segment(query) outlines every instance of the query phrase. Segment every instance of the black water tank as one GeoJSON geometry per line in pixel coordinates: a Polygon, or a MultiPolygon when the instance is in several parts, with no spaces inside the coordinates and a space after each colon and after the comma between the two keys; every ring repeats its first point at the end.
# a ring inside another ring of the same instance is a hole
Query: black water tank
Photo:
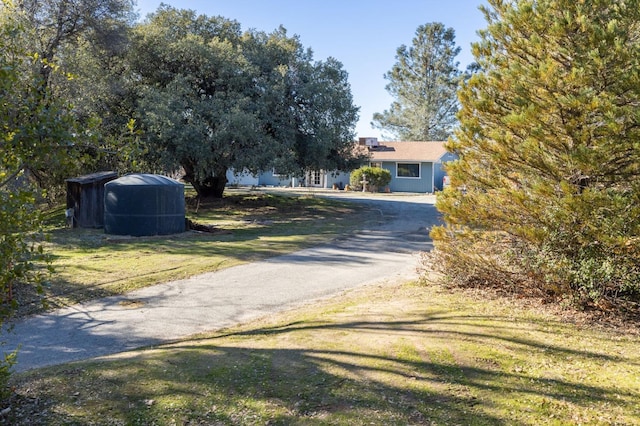
{"type": "Polygon", "coordinates": [[[106,234],[140,236],[163,235],[185,232],[185,210],[184,185],[173,179],[161,175],[145,174],[131,174],[109,182],[105,184],[104,203],[104,225],[106,234]]]}

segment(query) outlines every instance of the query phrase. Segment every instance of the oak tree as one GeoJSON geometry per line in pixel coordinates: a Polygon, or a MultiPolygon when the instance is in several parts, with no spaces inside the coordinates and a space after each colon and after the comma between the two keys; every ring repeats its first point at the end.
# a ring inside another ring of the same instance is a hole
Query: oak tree
{"type": "Polygon", "coordinates": [[[353,105],[346,73],[339,62],[332,60],[313,62],[311,51],[303,49],[298,37],[289,37],[283,27],[271,33],[253,31],[242,32],[239,23],[220,17],[198,16],[192,11],[163,6],[144,23],[136,28],[131,62],[141,93],[139,112],[150,152],[156,155],[157,164],[169,170],[182,170],[199,195],[221,197],[226,183],[226,171],[232,169],[258,173],[275,167],[281,172],[299,174],[310,169],[344,169],[353,156],[353,129],[357,120],[357,109],[353,105]]]}
{"type": "MultiPolygon", "coordinates": [[[[73,138],[59,139],[59,151],[68,161],[54,163],[53,159],[44,167],[30,166],[30,175],[51,192],[72,174],[93,171],[105,150],[102,123],[108,122],[113,115],[105,114],[102,99],[114,97],[114,88],[121,79],[111,71],[114,56],[121,55],[127,44],[127,30],[135,18],[132,0],[15,0],[11,9],[13,14],[20,18],[23,30],[21,38],[12,40],[13,44],[20,43],[20,48],[33,55],[34,61],[21,68],[26,80],[39,83],[38,98],[41,109],[47,109],[51,105],[64,105],[72,114],[78,125],[72,132],[73,138]]],[[[117,121],[123,133],[127,118],[117,121]]]]}

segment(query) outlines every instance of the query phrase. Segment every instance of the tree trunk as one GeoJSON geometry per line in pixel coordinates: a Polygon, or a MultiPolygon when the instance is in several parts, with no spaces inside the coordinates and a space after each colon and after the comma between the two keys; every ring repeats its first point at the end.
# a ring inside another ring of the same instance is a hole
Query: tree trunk
{"type": "Polygon", "coordinates": [[[222,169],[216,171],[215,176],[210,176],[203,179],[196,179],[192,171],[187,167],[183,165],[186,172],[184,180],[192,184],[199,198],[222,198],[227,181],[226,176],[226,169],[222,170],[222,169]]]}
{"type": "Polygon", "coordinates": [[[227,181],[226,176],[209,177],[202,181],[197,183],[193,183],[194,187],[201,198],[222,198],[227,181]]]}

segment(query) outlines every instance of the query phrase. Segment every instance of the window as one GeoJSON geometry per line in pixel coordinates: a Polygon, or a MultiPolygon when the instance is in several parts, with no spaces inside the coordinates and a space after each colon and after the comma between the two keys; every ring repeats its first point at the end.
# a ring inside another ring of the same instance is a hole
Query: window
{"type": "Polygon", "coordinates": [[[397,178],[420,178],[420,163],[397,163],[397,178]]]}
{"type": "Polygon", "coordinates": [[[317,186],[321,185],[321,173],[318,171],[312,171],[311,174],[311,179],[312,185],[317,186]]]}
{"type": "Polygon", "coordinates": [[[377,168],[382,168],[382,162],[371,162],[370,165],[370,167],[377,168]]]}

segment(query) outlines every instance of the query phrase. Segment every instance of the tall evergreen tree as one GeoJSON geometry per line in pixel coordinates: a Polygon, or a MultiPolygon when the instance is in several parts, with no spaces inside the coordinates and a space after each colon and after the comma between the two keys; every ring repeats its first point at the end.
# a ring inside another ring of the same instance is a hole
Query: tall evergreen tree
{"type": "Polygon", "coordinates": [[[390,132],[392,136],[404,140],[427,141],[446,140],[451,134],[457,122],[456,117],[458,106],[456,95],[462,75],[455,58],[461,50],[455,44],[455,31],[451,28],[447,28],[441,23],[431,23],[418,27],[411,46],[402,45],[397,50],[396,58],[397,62],[385,76],[389,82],[386,88],[395,100],[388,111],[374,114],[372,124],[376,127],[390,132]]]}
{"type": "Polygon", "coordinates": [[[481,69],[464,86],[461,92],[460,128],[448,147],[461,157],[448,168],[454,189],[439,197],[437,206],[443,212],[447,225],[433,232],[442,267],[454,278],[463,281],[520,285],[525,284],[542,292],[572,297],[584,303],[597,302],[614,297],[637,301],[640,297],[640,51],[640,0],[594,0],[587,2],[568,0],[489,0],[490,8],[483,9],[489,24],[473,50],[481,69]]]}

